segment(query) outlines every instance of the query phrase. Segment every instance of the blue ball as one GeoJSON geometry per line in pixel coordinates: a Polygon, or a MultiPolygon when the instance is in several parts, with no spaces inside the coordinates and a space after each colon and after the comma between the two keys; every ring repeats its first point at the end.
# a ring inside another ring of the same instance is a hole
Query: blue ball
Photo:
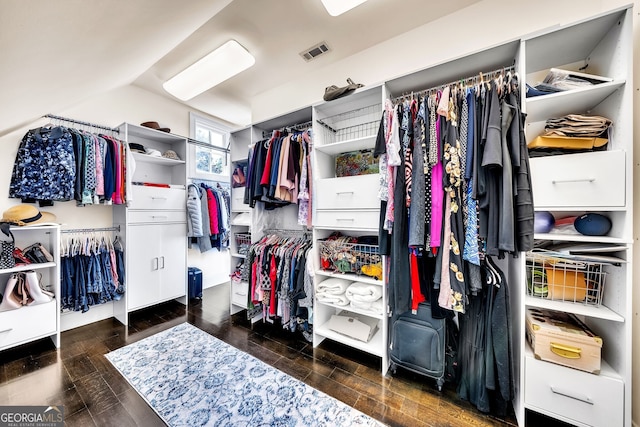
{"type": "Polygon", "coordinates": [[[534,215],[534,233],[549,233],[553,228],[555,223],[555,219],[553,215],[549,212],[545,211],[536,211],[534,215]]]}
{"type": "Polygon", "coordinates": [[[605,235],[610,231],[612,224],[610,219],[603,215],[595,213],[587,213],[576,218],[574,222],[574,226],[579,233],[590,236],[601,236],[605,235]]]}

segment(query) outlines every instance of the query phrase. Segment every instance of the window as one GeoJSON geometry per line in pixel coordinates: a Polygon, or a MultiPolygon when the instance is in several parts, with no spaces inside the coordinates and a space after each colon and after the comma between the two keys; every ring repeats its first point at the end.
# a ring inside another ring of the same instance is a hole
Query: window
{"type": "Polygon", "coordinates": [[[211,120],[193,113],[190,113],[191,130],[190,131],[191,138],[202,144],[190,144],[190,154],[192,160],[190,163],[190,177],[225,181],[229,181],[229,156],[228,149],[229,131],[219,124],[211,120]]]}

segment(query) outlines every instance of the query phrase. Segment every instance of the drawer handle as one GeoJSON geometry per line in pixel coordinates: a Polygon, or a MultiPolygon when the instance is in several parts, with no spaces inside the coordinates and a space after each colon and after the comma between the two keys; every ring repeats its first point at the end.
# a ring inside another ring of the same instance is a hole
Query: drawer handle
{"type": "Polygon", "coordinates": [[[585,182],[594,182],[596,178],[582,178],[580,179],[576,179],[556,180],[551,180],[552,184],[570,183],[585,182]]]}
{"type": "Polygon", "coordinates": [[[550,350],[555,354],[561,357],[569,359],[581,359],[581,348],[577,347],[569,346],[568,345],[551,342],[550,345],[550,350]]]}
{"type": "Polygon", "coordinates": [[[167,197],[153,197],[152,195],[151,199],[154,200],[167,200],[167,197]]]}
{"type": "Polygon", "coordinates": [[[169,217],[165,215],[152,215],[151,218],[156,219],[166,219],[169,217]]]}
{"type": "Polygon", "coordinates": [[[354,191],[339,191],[341,192],[336,192],[336,195],[351,194],[351,195],[354,194],[354,191]]]}
{"type": "Polygon", "coordinates": [[[576,394],[568,390],[563,389],[552,386],[550,386],[551,391],[556,394],[557,394],[583,402],[588,404],[593,405],[594,403],[588,396],[579,394],[576,394]]]}
{"type": "Polygon", "coordinates": [[[1,329],[0,334],[2,334],[10,332],[14,329],[12,328],[8,328],[10,329],[2,330],[1,329]]]}
{"type": "Polygon", "coordinates": [[[336,221],[346,221],[353,222],[354,220],[354,218],[337,218],[336,221]]]}

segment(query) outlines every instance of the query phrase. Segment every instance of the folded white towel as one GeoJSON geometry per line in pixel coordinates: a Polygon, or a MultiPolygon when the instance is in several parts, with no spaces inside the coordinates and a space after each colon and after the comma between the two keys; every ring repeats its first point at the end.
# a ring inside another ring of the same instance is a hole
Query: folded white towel
{"type": "Polygon", "coordinates": [[[385,312],[383,304],[382,298],[378,299],[378,300],[370,302],[364,302],[360,301],[350,300],[350,307],[357,309],[364,311],[368,311],[374,314],[379,315],[383,315],[385,312]]]}
{"type": "Polygon", "coordinates": [[[351,300],[361,302],[372,302],[378,300],[382,295],[382,287],[377,285],[368,284],[359,282],[354,282],[349,285],[345,292],[347,297],[351,300]]]}
{"type": "Polygon", "coordinates": [[[349,301],[344,294],[340,295],[336,295],[322,292],[316,292],[316,299],[318,302],[325,303],[334,304],[340,306],[345,306],[349,305],[349,301]]]}
{"type": "Polygon", "coordinates": [[[352,282],[348,280],[337,278],[327,278],[327,279],[319,283],[316,289],[316,292],[320,292],[337,295],[344,294],[348,287],[352,282]]]}

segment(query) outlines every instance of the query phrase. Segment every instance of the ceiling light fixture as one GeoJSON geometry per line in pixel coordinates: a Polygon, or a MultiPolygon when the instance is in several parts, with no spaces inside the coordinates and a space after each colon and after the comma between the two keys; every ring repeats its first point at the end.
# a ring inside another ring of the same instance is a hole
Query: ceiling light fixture
{"type": "Polygon", "coordinates": [[[333,16],[337,16],[363,3],[368,0],[321,0],[328,13],[333,16]]]}
{"type": "Polygon", "coordinates": [[[163,85],[164,89],[174,96],[184,101],[188,100],[234,76],[254,65],[256,58],[235,40],[230,40],[221,46],[167,81],[163,85]]]}

